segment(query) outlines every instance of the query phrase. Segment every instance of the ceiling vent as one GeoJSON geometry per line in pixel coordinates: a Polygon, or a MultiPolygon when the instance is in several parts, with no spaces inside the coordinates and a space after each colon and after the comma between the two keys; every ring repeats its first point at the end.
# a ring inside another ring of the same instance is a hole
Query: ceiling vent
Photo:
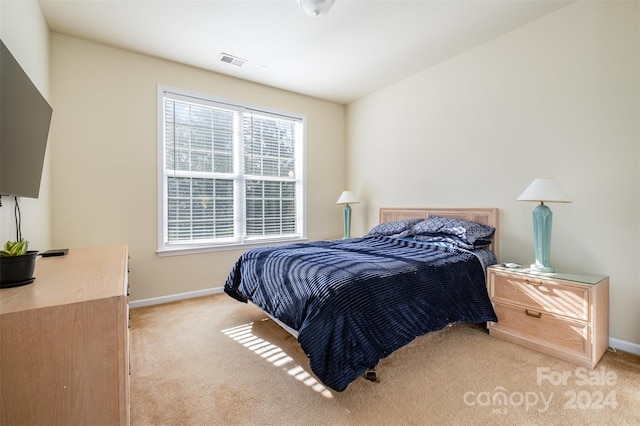
{"type": "Polygon", "coordinates": [[[219,61],[222,62],[234,65],[240,67],[242,67],[247,61],[247,60],[236,57],[235,56],[224,53],[222,53],[219,58],[219,61]]]}

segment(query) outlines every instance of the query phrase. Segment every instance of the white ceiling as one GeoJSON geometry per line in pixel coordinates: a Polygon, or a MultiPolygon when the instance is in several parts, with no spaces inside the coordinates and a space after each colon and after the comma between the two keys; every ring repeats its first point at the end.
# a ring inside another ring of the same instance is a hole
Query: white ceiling
{"type": "Polygon", "coordinates": [[[468,1],[446,0],[337,0],[328,15],[315,18],[306,15],[294,0],[39,0],[46,20],[52,31],[90,40],[315,97],[346,104],[490,40],[564,6],[574,0],[472,0],[468,1]],[[222,52],[248,60],[242,68],[218,61],[222,52]]]}

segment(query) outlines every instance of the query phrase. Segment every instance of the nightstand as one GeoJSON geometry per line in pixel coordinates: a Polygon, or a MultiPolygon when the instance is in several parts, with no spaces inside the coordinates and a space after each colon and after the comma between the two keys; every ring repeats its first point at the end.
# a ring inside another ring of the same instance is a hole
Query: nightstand
{"type": "Polygon", "coordinates": [[[498,318],[498,323],[490,322],[487,326],[491,335],[591,369],[597,364],[608,347],[609,333],[609,278],[605,276],[579,275],[563,273],[540,273],[532,272],[528,269],[516,269],[494,266],[487,269],[487,279],[488,291],[498,318]]]}

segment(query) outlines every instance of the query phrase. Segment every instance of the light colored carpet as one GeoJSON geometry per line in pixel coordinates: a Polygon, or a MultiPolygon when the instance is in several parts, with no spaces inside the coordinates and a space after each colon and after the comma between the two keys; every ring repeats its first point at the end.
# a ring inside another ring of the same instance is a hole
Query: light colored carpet
{"type": "Polygon", "coordinates": [[[378,364],[379,384],[359,378],[341,394],[324,388],[310,372],[307,359],[296,340],[269,319],[256,307],[238,302],[223,294],[131,310],[131,419],[133,425],[515,425],[640,425],[640,358],[623,352],[607,352],[598,366],[591,371],[489,336],[482,326],[460,324],[420,337],[378,364]]]}

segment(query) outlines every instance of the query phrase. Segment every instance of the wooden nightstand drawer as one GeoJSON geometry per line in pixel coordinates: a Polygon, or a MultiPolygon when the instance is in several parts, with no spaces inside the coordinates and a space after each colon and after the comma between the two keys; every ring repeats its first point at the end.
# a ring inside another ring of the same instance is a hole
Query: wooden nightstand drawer
{"type": "Polygon", "coordinates": [[[591,368],[597,364],[608,347],[608,329],[609,279],[605,276],[558,273],[541,275],[525,269],[509,269],[494,266],[487,268],[487,283],[489,293],[499,322],[489,322],[487,326],[491,335],[503,339],[591,368]]]}
{"type": "Polygon", "coordinates": [[[582,286],[571,285],[567,283],[542,277],[518,276],[511,274],[495,273],[490,275],[489,289],[491,300],[515,304],[541,312],[553,313],[585,321],[589,321],[589,289],[582,286]]]}
{"type": "Polygon", "coordinates": [[[499,319],[499,328],[505,332],[510,332],[523,337],[532,342],[539,342],[562,351],[573,353],[581,358],[590,356],[589,350],[590,346],[589,338],[590,334],[588,324],[583,322],[572,322],[548,313],[496,303],[494,308],[499,319]]]}

